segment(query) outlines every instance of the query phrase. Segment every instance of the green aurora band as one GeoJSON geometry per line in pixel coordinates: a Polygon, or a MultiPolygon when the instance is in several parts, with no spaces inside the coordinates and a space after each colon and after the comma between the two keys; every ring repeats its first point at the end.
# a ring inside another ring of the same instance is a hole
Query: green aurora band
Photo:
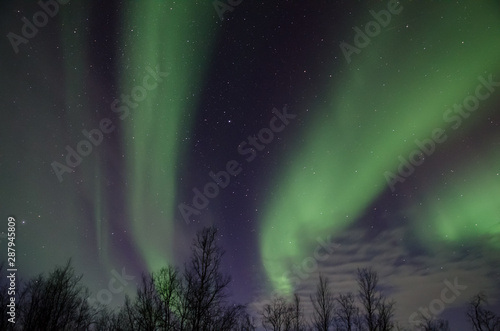
{"type": "Polygon", "coordinates": [[[454,170],[452,178],[448,178],[445,183],[431,189],[433,193],[426,196],[423,204],[425,207],[414,211],[418,218],[414,223],[415,232],[420,239],[429,249],[438,250],[443,243],[460,244],[467,243],[467,246],[480,244],[492,249],[500,250],[500,221],[498,217],[500,213],[500,204],[498,200],[500,196],[500,158],[498,152],[498,146],[494,146],[488,151],[484,151],[479,164],[466,164],[454,170]]]}
{"type": "MultiPolygon", "coordinates": [[[[499,44],[500,17],[495,1],[488,1],[478,5],[472,3],[468,6],[447,3],[428,5],[402,2],[403,10],[399,16],[393,16],[390,25],[382,30],[360,54],[354,54],[351,63],[344,66],[346,74],[332,89],[327,107],[317,109],[317,117],[305,135],[303,145],[297,147],[297,153],[282,164],[289,164],[275,184],[278,189],[270,196],[261,221],[260,253],[264,267],[274,289],[284,295],[290,295],[294,289],[287,274],[307,256],[311,257],[317,237],[333,236],[360,217],[377,196],[388,189],[384,174],[387,170],[397,174],[398,155],[406,156],[416,148],[415,141],[429,138],[434,128],[443,128],[448,134],[449,124],[443,118],[443,114],[452,104],[461,102],[478,84],[477,76],[498,72],[500,48],[490,46],[499,44]],[[410,14],[424,13],[416,19],[411,19],[410,14]]],[[[449,233],[451,239],[456,240],[464,236],[464,231],[449,232],[450,223],[437,216],[430,221],[440,224],[437,230],[449,233]]],[[[476,207],[478,199],[471,194],[464,197],[463,209],[476,207]]],[[[364,16],[357,25],[374,19],[370,16],[364,16]]],[[[490,208],[485,213],[490,216],[499,209],[490,208]]],[[[450,200],[446,200],[443,208],[452,208],[450,200]]],[[[463,127],[471,125],[472,121],[464,121],[463,127]]],[[[481,117],[480,109],[473,114],[481,117]]],[[[343,55],[337,45],[336,53],[343,55]]],[[[366,11],[381,9],[368,7],[366,11]]]]}
{"type": "MultiPolygon", "coordinates": [[[[88,33],[84,26],[85,18],[91,13],[88,3],[82,3],[77,6],[67,6],[62,13],[63,26],[68,27],[62,30],[63,36],[62,40],[64,56],[66,110],[73,123],[88,123],[88,114],[80,110],[85,109],[93,109],[92,101],[79,96],[88,89],[85,80],[81,79],[83,68],[89,68],[90,61],[85,55],[91,53],[88,49],[88,33]],[[75,104],[75,99],[80,103],[75,107],[69,107],[75,104]],[[74,45],[81,45],[77,50],[74,45]]],[[[83,162],[78,168],[78,174],[73,177],[67,179],[65,185],[75,186],[74,190],[87,192],[82,196],[94,196],[94,217],[96,237],[96,247],[101,265],[110,266],[108,243],[109,232],[106,220],[109,211],[102,195],[105,185],[102,181],[82,181],[80,189],[74,182],[79,180],[77,176],[85,178],[101,178],[102,170],[101,156],[105,153],[102,148],[94,148],[91,155],[93,162],[83,162]]],[[[80,214],[78,207],[73,210],[71,219],[80,214]]],[[[79,206],[81,202],[75,199],[74,206],[79,206]]],[[[79,244],[83,247],[87,244],[83,239],[79,244]]],[[[77,223],[85,221],[76,219],[77,223]]]]}
{"type": "Polygon", "coordinates": [[[179,149],[179,141],[188,134],[197,104],[198,93],[212,49],[213,29],[209,26],[213,20],[213,12],[205,9],[209,7],[191,2],[176,3],[172,1],[142,1],[128,3],[123,20],[123,30],[128,32],[122,41],[123,53],[128,55],[122,58],[122,73],[120,90],[125,94],[129,94],[133,87],[142,85],[143,78],[147,75],[146,67],[154,68],[158,66],[160,71],[169,73],[156,88],[147,92],[147,96],[123,121],[126,128],[122,135],[126,152],[126,172],[125,176],[128,180],[127,203],[131,232],[135,242],[149,269],[155,270],[172,262],[173,252],[172,242],[175,218],[176,175],[182,155],[179,149]]]}

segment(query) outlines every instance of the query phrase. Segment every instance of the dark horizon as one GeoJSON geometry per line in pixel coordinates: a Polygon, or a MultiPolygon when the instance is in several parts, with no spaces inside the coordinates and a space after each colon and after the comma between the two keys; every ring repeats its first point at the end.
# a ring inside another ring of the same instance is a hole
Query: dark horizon
{"type": "MultiPolygon", "coordinates": [[[[357,287],[355,291],[337,293],[328,276],[320,272],[314,291],[307,293],[297,289],[291,297],[275,291],[270,294],[260,307],[251,304],[235,302],[230,291],[231,277],[222,271],[222,259],[226,251],[219,244],[219,230],[215,227],[205,227],[197,233],[192,243],[192,255],[184,266],[167,265],[152,273],[142,275],[138,281],[134,276],[112,271],[114,275],[106,287],[93,295],[82,281],[85,275],[76,273],[71,260],[47,273],[17,283],[9,262],[7,269],[0,266],[0,274],[6,273],[7,281],[0,281],[0,300],[2,304],[0,326],[6,330],[93,330],[106,331],[121,330],[204,330],[208,327],[219,330],[293,330],[297,331],[314,330],[354,330],[358,331],[399,330],[451,331],[457,329],[457,319],[451,322],[440,316],[447,304],[451,304],[468,288],[455,279],[451,281],[446,278],[440,297],[431,301],[428,307],[421,307],[409,316],[409,326],[395,318],[399,303],[387,294],[387,285],[380,281],[377,271],[372,267],[358,268],[353,278],[357,287]],[[122,293],[129,283],[135,284],[137,291],[134,295],[126,295],[126,300],[117,306],[111,306],[113,295],[122,293]]],[[[500,316],[492,312],[487,293],[479,292],[470,297],[462,317],[468,322],[461,325],[459,329],[496,330],[500,325],[500,316]]],[[[326,253],[333,251],[331,243],[319,242],[326,253]]],[[[298,274],[303,279],[307,277],[303,272],[298,274]]],[[[316,257],[321,260],[318,248],[316,257]]]]}

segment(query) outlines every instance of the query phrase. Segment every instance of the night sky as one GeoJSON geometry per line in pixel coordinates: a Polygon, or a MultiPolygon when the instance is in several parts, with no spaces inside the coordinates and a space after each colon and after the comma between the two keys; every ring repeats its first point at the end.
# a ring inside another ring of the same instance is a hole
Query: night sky
{"type": "Polygon", "coordinates": [[[207,225],[218,226],[220,244],[226,251],[223,271],[232,275],[231,298],[257,311],[273,292],[288,295],[296,291],[308,302],[320,271],[329,277],[337,294],[356,289],[355,268],[372,266],[379,274],[382,291],[397,301],[395,320],[406,326],[412,313],[438,299],[447,281],[465,286],[439,317],[449,319],[453,330],[469,330],[463,325],[465,304],[474,294],[484,290],[494,311],[500,313],[500,10],[497,1],[278,1],[208,1],[65,1],[43,15],[37,1],[1,1],[0,92],[2,101],[0,138],[1,262],[6,260],[7,217],[14,216],[17,222],[16,252],[19,275],[25,279],[65,263],[69,257],[95,296],[119,272],[133,277],[122,292],[113,295],[111,304],[120,305],[127,294],[133,294],[143,272],[155,271],[168,264],[184,265],[195,233],[207,225]]]}

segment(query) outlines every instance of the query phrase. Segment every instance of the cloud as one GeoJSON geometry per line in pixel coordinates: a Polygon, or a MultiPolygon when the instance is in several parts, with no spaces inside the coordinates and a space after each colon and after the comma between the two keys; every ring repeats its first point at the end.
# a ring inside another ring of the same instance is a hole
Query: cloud
{"type": "MultiPolygon", "coordinates": [[[[485,250],[475,247],[468,248],[468,255],[457,251],[452,246],[443,245],[439,252],[415,254],[410,254],[410,245],[407,238],[412,235],[408,231],[406,226],[402,225],[396,228],[380,232],[371,239],[371,229],[352,228],[332,237],[332,241],[340,244],[332,255],[326,260],[318,263],[318,269],[302,282],[297,292],[301,297],[306,315],[312,312],[309,295],[314,293],[320,272],[327,276],[330,280],[333,292],[337,294],[351,291],[357,294],[356,272],[358,268],[372,267],[377,271],[379,278],[379,287],[387,296],[396,300],[396,308],[395,319],[404,325],[408,323],[408,317],[420,307],[428,307],[430,302],[440,296],[446,279],[452,282],[456,277],[459,284],[464,284],[468,288],[450,304],[445,307],[451,309],[458,307],[464,307],[470,298],[479,291],[484,291],[491,298],[491,302],[497,301],[500,287],[495,283],[500,267],[496,266],[485,250]]],[[[263,291],[249,306],[254,312],[260,310],[268,301],[267,292],[263,291]]]]}

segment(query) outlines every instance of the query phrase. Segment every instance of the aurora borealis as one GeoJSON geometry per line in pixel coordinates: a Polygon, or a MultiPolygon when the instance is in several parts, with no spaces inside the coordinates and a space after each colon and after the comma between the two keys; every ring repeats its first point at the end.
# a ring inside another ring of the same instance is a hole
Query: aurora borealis
{"type": "Polygon", "coordinates": [[[212,223],[220,229],[220,242],[226,251],[224,269],[234,278],[231,287],[234,298],[257,310],[273,291],[288,297],[296,290],[307,300],[319,272],[329,275],[337,292],[353,289],[352,273],[357,267],[374,266],[386,290],[398,301],[397,318],[404,325],[413,311],[435,298],[444,279],[460,278],[469,289],[442,314],[451,321],[461,313],[469,297],[483,289],[496,309],[500,308],[500,265],[497,258],[500,248],[500,12],[496,0],[447,2],[387,1],[372,3],[330,2],[269,4],[238,1],[221,17],[211,1],[162,1],[58,2],[58,10],[32,38],[13,49],[8,32],[23,36],[23,16],[31,20],[42,8],[36,2],[3,1],[0,24],[5,37],[1,49],[2,92],[3,100],[0,160],[3,219],[14,215],[20,224],[17,237],[20,274],[27,278],[71,259],[94,293],[106,287],[111,276],[124,269],[135,278],[124,292],[113,295],[113,305],[122,304],[125,294],[133,294],[142,272],[155,271],[169,263],[184,264],[194,232],[212,223]],[[206,208],[186,221],[179,210],[180,204],[192,205],[193,189],[217,182],[211,174],[224,170],[233,159],[242,169],[214,194],[206,208]],[[346,60],[341,44],[353,46],[377,13],[397,5],[400,10],[363,45],[346,60]],[[279,132],[271,124],[278,108],[296,116],[279,132]],[[391,187],[386,174],[397,176],[412,159],[419,164],[391,187]],[[256,152],[249,162],[241,152],[241,144],[256,152]],[[443,138],[425,150],[437,129],[443,138]],[[336,244],[331,252],[320,244],[329,241],[336,244]],[[316,258],[320,246],[329,258],[316,258]],[[272,142],[255,145],[268,134],[272,142]]]}
{"type": "MultiPolygon", "coordinates": [[[[428,50],[424,57],[432,60],[433,70],[419,68],[426,59],[411,56],[421,49],[421,45],[408,44],[399,51],[397,56],[405,59],[404,63],[398,63],[393,50],[399,43],[400,35],[389,32],[378,37],[379,46],[374,45],[363,51],[364,61],[360,61],[342,77],[342,89],[337,87],[328,94],[333,97],[326,102],[328,106],[320,107],[317,122],[311,125],[310,133],[304,137],[305,142],[290,162],[291,166],[283,170],[283,178],[278,178],[279,191],[263,221],[264,233],[261,247],[263,258],[270,266],[267,270],[272,280],[286,272],[288,259],[302,260],[312,237],[316,237],[326,231],[338,231],[357,219],[388,185],[380,174],[397,168],[399,162],[395,156],[407,155],[416,148],[414,141],[428,140],[433,128],[450,126],[443,121],[444,105],[451,104],[477,84],[475,76],[483,70],[498,70],[498,64],[485,68],[485,63],[492,63],[499,54],[499,49],[489,47],[497,38],[492,36],[486,41],[477,41],[476,36],[485,33],[464,27],[465,32],[454,38],[449,38],[447,31],[434,31],[418,36],[434,47],[428,50]],[[469,54],[461,50],[462,45],[469,42],[478,44],[475,52],[469,54]],[[467,63],[458,74],[455,67],[449,63],[467,63]],[[397,93],[390,88],[405,80],[404,86],[398,87],[397,93]],[[357,109],[367,109],[361,116],[357,109]],[[276,237],[281,239],[280,245],[276,245],[276,237]],[[451,79],[455,83],[447,84],[451,79]]],[[[487,17],[488,7],[483,9],[469,14],[475,17],[487,17]]],[[[449,22],[441,18],[442,24],[449,27],[458,15],[450,14],[449,22]]],[[[431,14],[423,24],[428,24],[433,19],[431,14]]],[[[498,201],[489,201],[498,207],[498,201]]],[[[411,31],[406,38],[411,40],[411,31]]],[[[285,290],[291,290],[284,284],[285,290]]]]}
{"type": "MultiPolygon", "coordinates": [[[[125,175],[133,188],[126,197],[133,236],[141,255],[146,261],[148,268],[153,269],[159,265],[163,265],[171,261],[174,219],[175,193],[177,189],[176,176],[182,154],[178,142],[179,132],[191,131],[192,122],[181,114],[192,113],[198,102],[198,97],[195,93],[207,67],[206,63],[210,57],[214,33],[199,33],[208,30],[209,17],[198,10],[195,3],[176,7],[177,14],[171,13],[165,18],[165,4],[150,2],[146,4],[127,4],[132,7],[125,10],[128,14],[123,17],[123,31],[128,31],[123,40],[123,54],[131,54],[122,58],[120,65],[125,67],[140,68],[146,64],[157,66],[168,72],[168,76],[162,78],[166,81],[146,95],[142,104],[134,111],[133,120],[127,121],[122,135],[129,151],[126,160],[125,175]],[[165,35],[164,31],[180,31],[165,35]]],[[[142,73],[124,71],[120,86],[126,90],[133,88],[142,73]]]]}

